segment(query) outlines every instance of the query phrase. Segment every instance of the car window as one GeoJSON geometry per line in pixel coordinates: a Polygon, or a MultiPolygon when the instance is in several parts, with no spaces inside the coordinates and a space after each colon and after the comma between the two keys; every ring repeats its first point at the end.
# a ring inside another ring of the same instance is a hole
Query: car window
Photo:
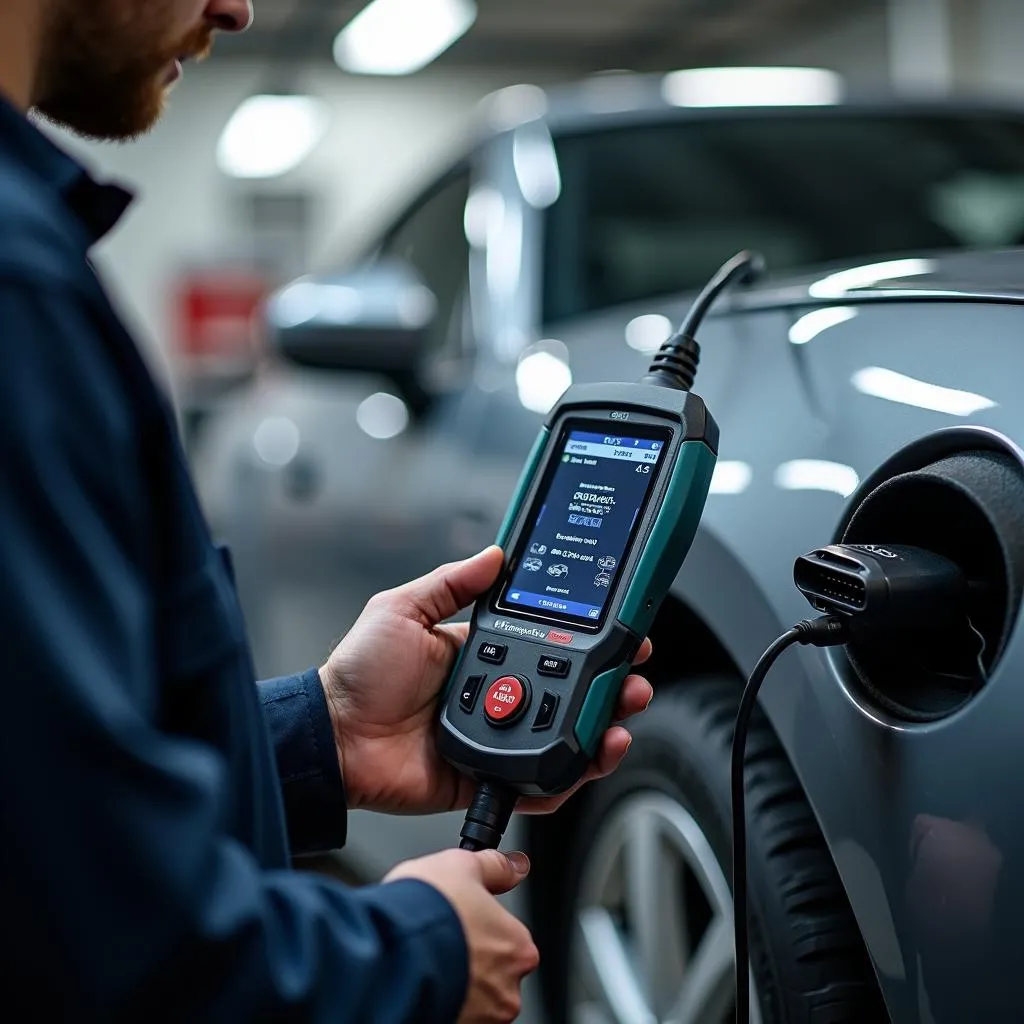
{"type": "Polygon", "coordinates": [[[378,252],[378,258],[401,258],[411,264],[438,300],[438,311],[428,345],[431,349],[440,352],[451,341],[456,340],[460,317],[460,298],[467,283],[469,260],[469,246],[464,229],[464,214],[470,186],[469,170],[455,173],[430,191],[384,240],[378,252]]]}
{"type": "Polygon", "coordinates": [[[774,273],[825,262],[911,251],[1013,246],[1024,243],[1024,119],[995,115],[879,115],[830,112],[786,116],[742,116],[630,126],[555,139],[562,180],[561,196],[546,214],[544,320],[553,321],[608,306],[701,287],[723,261],[745,247],[763,251],[774,273]]]}

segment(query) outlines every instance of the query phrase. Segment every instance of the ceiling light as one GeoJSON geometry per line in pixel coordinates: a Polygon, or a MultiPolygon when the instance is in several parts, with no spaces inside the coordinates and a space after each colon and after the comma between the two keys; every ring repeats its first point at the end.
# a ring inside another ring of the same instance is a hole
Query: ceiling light
{"type": "Polygon", "coordinates": [[[817,490],[835,493],[845,498],[853,494],[859,484],[859,477],[855,469],[847,465],[821,460],[795,460],[779,465],[775,475],[776,486],[786,490],[817,490]]]}
{"type": "Polygon", "coordinates": [[[724,67],[682,70],[667,74],[662,81],[662,96],[671,105],[690,107],[763,106],[770,105],[828,105],[837,103],[843,98],[842,78],[833,71],[815,68],[765,67],[724,67]]]}
{"type": "Polygon", "coordinates": [[[389,75],[406,75],[420,70],[432,62],[463,36],[476,21],[477,6],[474,0],[374,0],[338,34],[334,44],[334,60],[340,68],[351,73],[389,75]]]}
{"type": "Polygon", "coordinates": [[[919,380],[888,369],[877,367],[868,367],[853,374],[852,381],[855,388],[865,395],[946,414],[964,417],[995,407],[996,403],[986,397],[965,391],[944,387],[919,380]]]}
{"type": "Polygon", "coordinates": [[[244,100],[232,116],[221,135],[217,149],[217,163],[224,173],[237,178],[265,178],[281,175],[293,169],[305,160],[322,138],[327,126],[326,104],[312,97],[297,95],[256,95],[244,100]]]}
{"type": "Polygon", "coordinates": [[[802,345],[808,343],[825,331],[853,319],[858,314],[855,309],[848,307],[832,307],[813,311],[799,318],[792,326],[789,333],[789,339],[793,345],[802,345]]]}
{"type": "Polygon", "coordinates": [[[883,282],[930,274],[934,269],[934,262],[926,259],[901,259],[855,267],[828,276],[812,284],[808,290],[810,295],[816,298],[841,298],[851,291],[872,287],[883,282]]]}

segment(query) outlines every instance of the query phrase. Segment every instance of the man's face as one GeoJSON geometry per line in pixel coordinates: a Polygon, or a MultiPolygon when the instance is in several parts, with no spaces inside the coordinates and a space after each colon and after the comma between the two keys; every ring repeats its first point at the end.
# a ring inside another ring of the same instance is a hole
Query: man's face
{"type": "Polygon", "coordinates": [[[167,91],[181,72],[175,61],[202,58],[210,51],[214,30],[240,31],[247,26],[249,10],[248,0],[49,0],[50,12],[44,37],[34,106],[48,119],[84,136],[108,140],[126,140],[147,132],[161,115],[167,91]]]}

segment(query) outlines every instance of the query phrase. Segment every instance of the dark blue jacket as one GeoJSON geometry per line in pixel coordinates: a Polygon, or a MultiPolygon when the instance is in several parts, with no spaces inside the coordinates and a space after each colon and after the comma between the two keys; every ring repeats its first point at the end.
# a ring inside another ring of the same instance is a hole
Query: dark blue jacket
{"type": "Polygon", "coordinates": [[[125,211],[128,193],[94,181],[15,110],[0,101],[0,751],[0,918],[6,942],[0,966],[0,1007],[8,1018],[125,1021],[452,1021],[465,997],[467,958],[463,933],[451,905],[432,887],[412,881],[353,890],[320,876],[290,871],[290,854],[338,847],[344,842],[346,807],[331,727],[316,671],[257,685],[227,560],[212,542],[192,488],[169,403],[154,382],[87,262],[87,250],[125,211]]]}

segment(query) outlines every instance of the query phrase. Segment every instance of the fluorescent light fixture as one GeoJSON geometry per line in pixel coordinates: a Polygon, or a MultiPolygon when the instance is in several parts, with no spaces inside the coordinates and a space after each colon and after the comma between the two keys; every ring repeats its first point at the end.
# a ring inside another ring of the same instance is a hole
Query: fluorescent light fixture
{"type": "Polygon", "coordinates": [[[882,262],[853,268],[830,275],[812,284],[808,290],[810,295],[816,298],[841,298],[851,291],[871,287],[886,281],[930,274],[934,269],[934,261],[914,258],[882,262]]]}
{"type": "Polygon", "coordinates": [[[813,311],[799,318],[792,326],[789,333],[789,339],[793,345],[803,345],[808,343],[825,331],[849,321],[857,315],[857,311],[850,307],[833,307],[813,311]]]}
{"type": "Polygon", "coordinates": [[[240,178],[268,178],[284,174],[301,164],[321,140],[327,128],[326,104],[312,97],[297,95],[255,95],[244,100],[229,120],[218,142],[217,161],[220,168],[227,175],[240,178]]]}
{"type": "Polygon", "coordinates": [[[549,340],[539,343],[524,355],[519,362],[516,373],[516,381],[519,399],[522,405],[530,411],[545,414],[550,411],[574,380],[568,362],[568,352],[563,343],[549,340]]]}
{"type": "Polygon", "coordinates": [[[271,417],[262,421],[255,431],[253,442],[256,452],[266,464],[278,468],[287,466],[299,452],[301,438],[298,427],[291,419],[284,417],[271,417]]]}
{"type": "Polygon", "coordinates": [[[333,49],[335,63],[342,69],[351,73],[385,75],[406,75],[421,70],[448,49],[470,29],[477,17],[477,6],[474,0],[373,0],[336,37],[333,49]]]}
{"type": "Polygon", "coordinates": [[[662,81],[662,95],[667,103],[683,107],[781,106],[831,105],[840,102],[843,94],[843,84],[840,75],[826,69],[783,67],[724,67],[684,70],[668,73],[662,81]]]}
{"type": "Polygon", "coordinates": [[[780,465],[775,474],[776,486],[786,490],[816,490],[834,493],[844,497],[850,497],[859,485],[859,476],[853,467],[833,462],[820,460],[795,460],[780,465]]]}
{"type": "Polygon", "coordinates": [[[888,369],[877,367],[869,367],[856,372],[852,378],[853,386],[863,394],[885,400],[960,417],[967,417],[983,410],[994,408],[997,404],[986,397],[966,391],[944,387],[919,380],[888,369]]]}
{"type": "Polygon", "coordinates": [[[710,486],[710,493],[720,495],[736,495],[742,493],[750,486],[753,474],[751,465],[741,461],[726,461],[717,461],[710,486]]]}
{"type": "Polygon", "coordinates": [[[356,413],[357,424],[370,437],[381,440],[389,440],[403,433],[409,424],[409,411],[407,405],[398,397],[383,391],[369,396],[358,407],[356,413]]]}
{"type": "Polygon", "coordinates": [[[627,324],[625,330],[625,339],[628,346],[636,351],[647,354],[655,352],[673,335],[673,325],[667,316],[656,314],[649,314],[636,317],[627,324]]]}

